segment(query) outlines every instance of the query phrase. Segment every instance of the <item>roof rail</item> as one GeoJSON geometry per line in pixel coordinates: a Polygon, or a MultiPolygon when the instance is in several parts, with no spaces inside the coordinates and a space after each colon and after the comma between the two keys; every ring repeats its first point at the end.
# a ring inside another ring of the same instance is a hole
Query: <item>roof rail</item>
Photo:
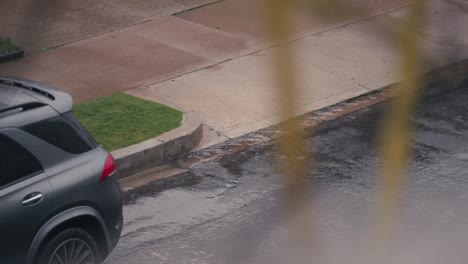
{"type": "Polygon", "coordinates": [[[58,112],[63,113],[71,111],[73,103],[71,96],[67,93],[63,91],[56,89],[46,85],[27,80],[17,78],[7,77],[0,77],[0,84],[4,84],[15,88],[19,88],[24,90],[33,95],[36,94],[42,97],[36,97],[37,99],[42,101],[44,104],[48,104],[58,112]]]}
{"type": "Polygon", "coordinates": [[[39,88],[28,85],[27,84],[23,82],[19,82],[12,79],[6,79],[0,78],[0,83],[1,83],[14,86],[20,88],[26,89],[33,92],[40,94],[50,99],[51,100],[55,100],[55,97],[51,94],[46,91],[39,89],[39,88]]]}
{"type": "Polygon", "coordinates": [[[27,103],[13,106],[1,109],[0,110],[0,116],[7,115],[20,112],[26,111],[31,109],[38,108],[44,106],[46,106],[46,104],[39,102],[29,102],[31,103],[27,103]]]}

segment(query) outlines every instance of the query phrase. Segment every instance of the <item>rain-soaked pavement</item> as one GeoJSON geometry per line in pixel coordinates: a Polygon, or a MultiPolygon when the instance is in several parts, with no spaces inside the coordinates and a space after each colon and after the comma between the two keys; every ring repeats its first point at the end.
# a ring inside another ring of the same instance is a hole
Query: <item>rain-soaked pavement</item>
{"type": "MultiPolygon", "coordinates": [[[[309,150],[313,150],[319,159],[310,166],[310,209],[307,218],[313,230],[295,233],[288,229],[289,212],[285,205],[285,188],[282,175],[278,169],[282,159],[277,153],[275,147],[259,145],[247,152],[199,165],[186,174],[163,182],[157,183],[129,192],[124,210],[126,220],[121,241],[106,263],[300,263],[287,257],[296,238],[301,235],[312,235],[312,244],[305,243],[315,259],[314,263],[345,263],[362,262],[361,258],[370,250],[365,241],[372,232],[372,211],[374,203],[378,164],[376,142],[385,104],[377,104],[323,125],[316,129],[314,136],[305,140],[309,150]]],[[[468,136],[468,82],[451,82],[435,85],[426,90],[423,102],[419,107],[415,123],[417,128],[409,178],[406,183],[395,234],[397,245],[396,250],[391,259],[393,263],[465,263],[468,252],[465,247],[468,241],[468,136]]]]}

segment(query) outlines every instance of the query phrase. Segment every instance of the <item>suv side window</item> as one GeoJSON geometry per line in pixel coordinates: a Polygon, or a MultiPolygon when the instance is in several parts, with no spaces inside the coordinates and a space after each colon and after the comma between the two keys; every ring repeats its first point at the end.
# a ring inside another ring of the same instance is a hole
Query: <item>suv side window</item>
{"type": "Polygon", "coordinates": [[[43,171],[42,167],[38,161],[34,156],[21,146],[12,140],[5,136],[0,135],[0,188],[5,187],[21,179],[28,177],[33,176],[43,171]]]}
{"type": "Polygon", "coordinates": [[[57,116],[22,127],[23,130],[63,150],[73,154],[80,154],[95,148],[97,145],[92,139],[74,124],[70,122],[62,116],[57,116]]]}

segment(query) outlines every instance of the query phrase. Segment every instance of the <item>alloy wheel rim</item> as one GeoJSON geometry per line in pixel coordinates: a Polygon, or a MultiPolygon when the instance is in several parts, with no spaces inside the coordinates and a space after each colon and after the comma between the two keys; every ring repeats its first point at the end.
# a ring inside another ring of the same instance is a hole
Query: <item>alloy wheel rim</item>
{"type": "Polygon", "coordinates": [[[55,250],[50,259],[48,263],[51,264],[95,264],[95,257],[93,252],[90,246],[84,241],[80,239],[74,238],[65,241],[58,246],[55,250]]]}

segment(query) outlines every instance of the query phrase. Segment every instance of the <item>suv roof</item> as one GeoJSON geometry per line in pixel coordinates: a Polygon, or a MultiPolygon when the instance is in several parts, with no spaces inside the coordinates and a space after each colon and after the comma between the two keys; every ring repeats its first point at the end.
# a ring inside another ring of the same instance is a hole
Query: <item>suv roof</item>
{"type": "Polygon", "coordinates": [[[0,114],[7,112],[14,111],[17,109],[22,111],[29,110],[43,106],[48,105],[59,113],[63,113],[71,111],[73,103],[71,96],[67,93],[56,89],[46,85],[23,79],[6,77],[0,77],[0,114]]]}

